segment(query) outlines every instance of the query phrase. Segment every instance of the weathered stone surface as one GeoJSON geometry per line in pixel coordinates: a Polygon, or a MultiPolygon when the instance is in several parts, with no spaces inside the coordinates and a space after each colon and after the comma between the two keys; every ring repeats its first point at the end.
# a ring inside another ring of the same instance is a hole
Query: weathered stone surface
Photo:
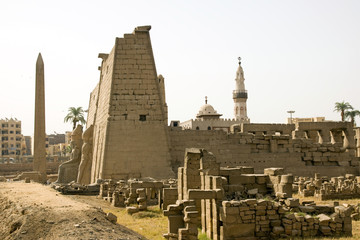
{"type": "Polygon", "coordinates": [[[190,189],[188,192],[189,199],[195,199],[193,200],[200,199],[212,199],[216,197],[216,195],[215,191],[209,190],[198,190],[190,189]]]}
{"type": "Polygon", "coordinates": [[[332,219],[328,216],[324,214],[321,214],[317,215],[317,216],[319,220],[319,224],[322,226],[328,226],[331,220],[332,219]]]}
{"type": "Polygon", "coordinates": [[[295,198],[287,198],[285,201],[285,202],[288,207],[293,207],[291,208],[298,207],[300,206],[299,199],[295,198]]]}
{"type": "Polygon", "coordinates": [[[117,217],[113,214],[109,212],[109,213],[106,214],[106,218],[111,222],[115,224],[117,223],[117,217]]]}
{"type": "Polygon", "coordinates": [[[282,168],[268,168],[264,169],[264,174],[271,176],[283,175],[284,173],[284,169],[282,168]]]}
{"type": "Polygon", "coordinates": [[[139,212],[139,209],[136,207],[126,207],[126,210],[128,214],[131,214],[139,212]]]}
{"type": "Polygon", "coordinates": [[[230,225],[225,228],[224,231],[224,235],[227,237],[231,238],[249,237],[253,237],[255,232],[255,224],[233,224],[235,225],[230,225]]]}

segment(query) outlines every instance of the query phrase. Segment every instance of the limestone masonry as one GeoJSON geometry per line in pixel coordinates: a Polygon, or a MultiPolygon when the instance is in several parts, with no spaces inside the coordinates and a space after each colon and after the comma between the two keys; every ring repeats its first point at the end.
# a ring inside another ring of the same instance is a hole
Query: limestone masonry
{"type": "Polygon", "coordinates": [[[157,74],[149,34],[150,26],[136,27],[132,34],[124,34],[124,38],[116,38],[115,45],[109,54],[98,54],[102,61],[100,69],[100,80],[90,96],[87,127],[93,125],[93,146],[90,164],[91,171],[90,182],[95,183],[97,179],[112,179],[116,180],[133,178],[154,177],[159,179],[174,176],[178,167],[183,166],[185,149],[194,147],[206,149],[217,156],[217,160],[221,167],[253,166],[256,173],[262,173],[264,168],[279,167],[298,176],[312,176],[315,172],[331,177],[348,174],[359,175],[359,152],[360,136],[358,128],[355,143],[355,132],[350,122],[298,122],[294,124],[268,124],[250,123],[246,113],[246,105],[247,93],[245,89],[243,70],[240,63],[237,71],[235,97],[235,115],[237,120],[218,119],[220,115],[207,102],[200,110],[196,120],[191,123],[191,127],[180,127],[178,123],[167,126],[167,105],[165,99],[164,77],[157,74]],[[223,127],[214,128],[206,124],[211,121],[226,122],[223,127]],[[199,124],[198,131],[194,124],[199,124]]]}
{"type": "Polygon", "coordinates": [[[167,128],[167,106],[165,101],[164,78],[157,75],[149,34],[150,26],[136,27],[132,34],[125,34],[123,38],[116,38],[115,45],[109,54],[98,54],[103,59],[100,70],[100,81],[92,93],[90,99],[87,126],[94,125],[94,144],[91,173],[91,183],[99,179],[124,179],[135,177],[155,176],[159,178],[166,178],[173,175],[170,165],[171,161],[169,136],[167,128]]]}

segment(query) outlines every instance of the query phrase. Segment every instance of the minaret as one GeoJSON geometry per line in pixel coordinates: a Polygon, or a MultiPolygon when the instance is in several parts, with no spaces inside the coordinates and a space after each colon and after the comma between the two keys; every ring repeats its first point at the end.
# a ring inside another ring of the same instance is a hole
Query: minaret
{"type": "Polygon", "coordinates": [[[46,181],[46,159],[45,140],[46,136],[45,131],[45,100],[44,77],[44,63],[42,58],[41,53],[39,53],[36,64],[36,75],[35,98],[35,110],[34,133],[34,153],[33,170],[38,172],[42,175],[42,180],[46,181]]]}
{"type": "Polygon", "coordinates": [[[247,116],[247,108],[246,103],[248,96],[247,97],[247,92],[245,89],[244,80],[245,80],[244,76],[244,72],[242,67],[241,64],[241,57],[238,58],[239,62],[239,65],[236,74],[236,80],[235,78],[236,84],[234,92],[233,90],[234,110],[234,115],[236,120],[240,120],[244,122],[249,122],[249,118],[247,116]]]}

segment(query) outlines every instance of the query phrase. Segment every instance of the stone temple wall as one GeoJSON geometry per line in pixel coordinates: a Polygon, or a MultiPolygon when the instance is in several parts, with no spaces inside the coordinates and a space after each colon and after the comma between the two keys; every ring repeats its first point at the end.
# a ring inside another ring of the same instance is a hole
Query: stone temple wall
{"type": "Polygon", "coordinates": [[[232,133],[228,134],[222,131],[207,131],[185,130],[179,130],[179,128],[169,128],[170,133],[172,165],[175,169],[183,164],[183,154],[186,148],[194,147],[197,148],[205,148],[217,156],[217,160],[221,166],[253,166],[256,173],[261,173],[264,168],[275,167],[279,167],[284,168],[286,172],[291,172],[300,176],[311,176],[315,173],[319,173],[329,176],[336,176],[348,173],[359,174],[358,158],[355,157],[355,149],[347,149],[343,148],[343,142],[325,142],[321,144],[309,138],[304,138],[294,139],[288,135],[274,135],[246,133],[232,133]]]}
{"type": "Polygon", "coordinates": [[[90,96],[87,126],[94,125],[91,177],[92,184],[98,179],[124,179],[146,177],[165,178],[176,175],[178,167],[184,164],[184,153],[186,148],[206,148],[216,156],[222,167],[253,166],[256,173],[261,173],[264,168],[275,167],[280,167],[298,176],[311,176],[315,173],[330,176],[336,176],[348,173],[359,175],[359,158],[355,157],[355,151],[359,141],[354,141],[354,132],[350,123],[329,122],[317,123],[279,124],[244,124],[231,126],[230,133],[219,130],[183,130],[179,127],[167,127],[167,107],[165,99],[165,91],[164,78],[157,74],[149,33],[150,26],[136,27],[132,34],[125,34],[123,38],[116,38],[115,45],[109,54],[100,53],[99,57],[103,60],[100,69],[100,80],[90,96]]]}
{"type": "Polygon", "coordinates": [[[91,125],[89,124],[94,124],[96,111],[97,110],[98,96],[99,87],[99,83],[98,83],[94,90],[91,92],[90,97],[88,110],[87,119],[87,123],[89,127],[91,125]]]}
{"type": "Polygon", "coordinates": [[[103,61],[101,67],[101,73],[98,94],[96,87],[91,95],[90,106],[92,116],[88,118],[88,125],[94,123],[94,143],[91,181],[95,182],[97,178],[106,179],[125,179],[135,177],[144,177],[155,176],[159,178],[171,177],[170,159],[167,128],[165,121],[167,117],[163,85],[157,76],[149,34],[150,26],[136,28],[132,34],[125,34],[123,38],[117,38],[113,49],[110,54],[99,54],[103,61]],[[92,111],[95,105],[96,111],[92,111]]]}

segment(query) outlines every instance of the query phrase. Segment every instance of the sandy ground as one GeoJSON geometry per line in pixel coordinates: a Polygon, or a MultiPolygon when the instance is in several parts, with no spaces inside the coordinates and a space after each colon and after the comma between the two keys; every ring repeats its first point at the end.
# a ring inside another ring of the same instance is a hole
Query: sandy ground
{"type": "Polygon", "coordinates": [[[64,196],[47,186],[35,183],[11,182],[6,183],[0,183],[0,239],[68,239],[85,239],[89,240],[108,239],[130,240],[143,239],[146,238],[125,227],[117,224],[114,224],[107,220],[104,213],[101,209],[103,201],[95,197],[73,196],[64,196]]]}

